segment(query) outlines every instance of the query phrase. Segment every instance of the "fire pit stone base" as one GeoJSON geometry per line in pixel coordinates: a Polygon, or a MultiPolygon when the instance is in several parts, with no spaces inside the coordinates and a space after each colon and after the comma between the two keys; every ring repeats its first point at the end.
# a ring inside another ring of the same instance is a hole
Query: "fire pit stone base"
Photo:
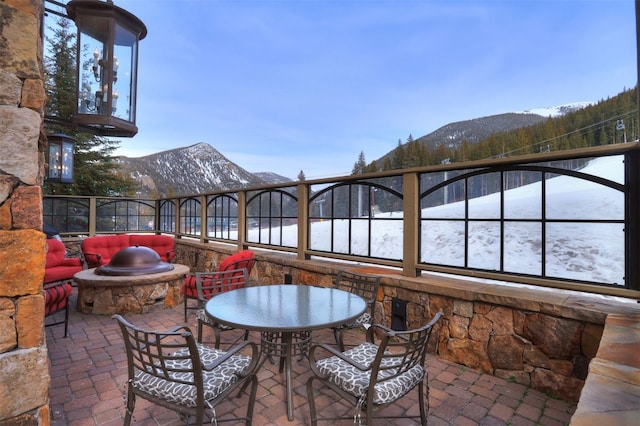
{"type": "Polygon", "coordinates": [[[141,314],[150,312],[156,309],[172,308],[183,302],[182,289],[184,278],[189,272],[189,267],[174,263],[174,270],[158,273],[133,276],[108,276],[95,274],[93,269],[84,270],[74,275],[74,280],[78,285],[78,291],[77,310],[82,313],[87,313],[104,315],[121,314],[141,314]]]}

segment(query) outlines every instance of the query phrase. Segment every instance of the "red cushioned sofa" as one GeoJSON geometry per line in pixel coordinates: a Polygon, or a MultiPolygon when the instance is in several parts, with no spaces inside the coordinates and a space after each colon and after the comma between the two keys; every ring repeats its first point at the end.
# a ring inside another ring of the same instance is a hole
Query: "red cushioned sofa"
{"type": "Polygon", "coordinates": [[[80,258],[70,258],[66,257],[66,248],[63,242],[57,239],[47,239],[47,249],[43,287],[45,298],[45,317],[56,313],[62,310],[65,310],[65,316],[63,321],[59,321],[46,323],[47,327],[64,323],[65,325],[64,337],[67,337],[69,312],[69,298],[72,292],[72,288],[71,281],[75,273],[80,272],[83,268],[80,258]]]}
{"type": "Polygon", "coordinates": [[[175,242],[173,237],[164,235],[142,234],[121,234],[115,235],[89,237],[84,239],[81,244],[82,253],[89,269],[104,265],[109,263],[113,255],[125,248],[133,246],[142,246],[150,248],[157,252],[163,262],[171,262],[175,255],[175,242]]]}

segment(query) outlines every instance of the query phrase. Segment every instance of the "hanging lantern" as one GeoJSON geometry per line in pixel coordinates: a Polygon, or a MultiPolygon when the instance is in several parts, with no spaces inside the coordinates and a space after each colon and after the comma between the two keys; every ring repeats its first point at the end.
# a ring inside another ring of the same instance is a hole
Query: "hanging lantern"
{"type": "Polygon", "coordinates": [[[94,133],[102,136],[133,137],[138,131],[135,123],[136,111],[138,44],[147,34],[146,26],[136,17],[127,11],[108,2],[96,0],[72,0],[66,6],[67,14],[75,23],[78,29],[77,49],[77,101],[72,123],[77,126],[89,129],[94,133]]]}
{"type": "Polygon", "coordinates": [[[54,134],[48,136],[49,149],[48,152],[48,165],[47,182],[52,183],[74,183],[73,176],[74,147],[76,140],[64,134],[54,134]]]}

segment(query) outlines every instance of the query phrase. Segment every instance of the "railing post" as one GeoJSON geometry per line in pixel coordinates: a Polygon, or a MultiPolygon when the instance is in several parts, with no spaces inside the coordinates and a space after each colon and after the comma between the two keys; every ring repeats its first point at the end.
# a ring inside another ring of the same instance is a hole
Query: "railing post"
{"type": "Polygon", "coordinates": [[[200,242],[205,243],[208,239],[208,234],[207,211],[207,195],[200,195],[200,218],[201,222],[200,227],[200,242]]]}
{"type": "Polygon", "coordinates": [[[625,216],[626,218],[626,249],[627,253],[625,262],[626,266],[625,274],[627,287],[633,290],[640,290],[640,266],[637,261],[640,255],[640,225],[639,221],[640,201],[640,150],[631,150],[625,156],[625,183],[628,187],[625,216]]]}
{"type": "Polygon", "coordinates": [[[420,273],[417,267],[418,255],[418,240],[420,211],[419,196],[419,184],[418,173],[403,173],[403,276],[416,277],[420,273]]]}
{"type": "Polygon", "coordinates": [[[180,202],[180,198],[175,198],[175,230],[175,234],[177,238],[181,238],[180,221],[180,206],[181,208],[180,202]]]}
{"type": "Polygon", "coordinates": [[[97,207],[97,197],[90,197],[89,200],[89,236],[96,236],[96,229],[97,207]]]}
{"type": "Polygon", "coordinates": [[[310,225],[309,222],[309,190],[308,185],[302,182],[297,185],[298,201],[298,235],[297,256],[299,260],[304,260],[308,258],[305,253],[308,246],[308,230],[310,225]]]}
{"type": "Polygon", "coordinates": [[[237,241],[239,251],[247,248],[246,242],[248,229],[246,219],[247,215],[246,194],[246,190],[239,190],[237,194],[238,198],[237,205],[238,215],[237,222],[238,236],[237,241]]]}

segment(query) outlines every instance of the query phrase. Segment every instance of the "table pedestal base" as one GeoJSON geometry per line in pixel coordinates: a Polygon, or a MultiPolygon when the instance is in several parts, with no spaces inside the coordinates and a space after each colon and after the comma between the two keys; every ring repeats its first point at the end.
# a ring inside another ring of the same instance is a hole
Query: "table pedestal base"
{"type": "Polygon", "coordinates": [[[298,355],[298,360],[302,360],[308,353],[311,343],[311,331],[299,331],[297,332],[261,332],[261,351],[264,357],[261,364],[267,359],[274,363],[273,357],[280,357],[280,364],[279,368],[280,372],[285,372],[286,391],[287,401],[287,414],[290,421],[294,420],[293,411],[293,400],[291,379],[292,361],[293,356],[298,355]]]}

